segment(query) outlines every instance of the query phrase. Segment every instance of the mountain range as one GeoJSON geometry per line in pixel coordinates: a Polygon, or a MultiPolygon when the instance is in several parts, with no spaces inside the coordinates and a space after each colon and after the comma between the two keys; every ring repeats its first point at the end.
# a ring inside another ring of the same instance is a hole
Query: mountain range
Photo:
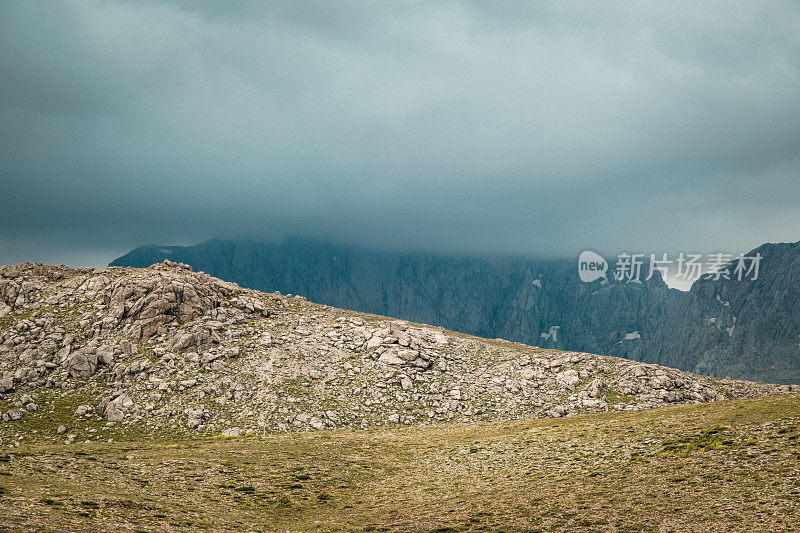
{"type": "Polygon", "coordinates": [[[800,373],[800,243],[764,244],[746,255],[761,255],[760,275],[755,279],[736,280],[703,275],[687,293],[669,288],[657,272],[651,279],[639,283],[616,281],[613,276],[586,284],[579,279],[576,260],[542,259],[518,256],[463,256],[416,252],[391,252],[302,239],[289,239],[279,243],[248,239],[214,239],[191,246],[144,245],[111,262],[110,266],[146,267],[166,259],[191,265],[195,269],[252,289],[302,295],[317,303],[425,323],[483,337],[504,339],[542,347],[618,356],[703,374],[778,383],[798,383],[800,373]]]}

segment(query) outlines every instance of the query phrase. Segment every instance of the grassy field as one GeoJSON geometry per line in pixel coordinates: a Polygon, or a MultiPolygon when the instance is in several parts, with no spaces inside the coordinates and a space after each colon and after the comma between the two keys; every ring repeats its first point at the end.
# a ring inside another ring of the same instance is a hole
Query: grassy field
{"type": "Polygon", "coordinates": [[[157,440],[56,446],[25,439],[19,448],[0,451],[0,530],[98,530],[149,531],[205,529],[255,531],[470,531],[474,530],[539,531],[585,530],[648,531],[796,531],[800,520],[800,396],[794,395],[667,408],[658,410],[581,416],[564,419],[302,433],[266,437],[224,438],[170,442],[157,440]]]}

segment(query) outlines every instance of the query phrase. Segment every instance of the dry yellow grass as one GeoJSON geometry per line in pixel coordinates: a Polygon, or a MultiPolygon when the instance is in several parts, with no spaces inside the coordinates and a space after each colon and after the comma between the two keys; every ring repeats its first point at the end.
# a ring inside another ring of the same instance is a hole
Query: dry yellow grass
{"type": "Polygon", "coordinates": [[[0,530],[110,530],[375,531],[379,530],[508,531],[614,530],[619,531],[793,531],[800,518],[800,394],[667,408],[657,410],[581,416],[557,420],[535,420],[353,431],[312,432],[257,438],[212,439],[172,442],[147,440],[101,444],[53,445],[31,441],[17,449],[0,451],[0,530]]]}

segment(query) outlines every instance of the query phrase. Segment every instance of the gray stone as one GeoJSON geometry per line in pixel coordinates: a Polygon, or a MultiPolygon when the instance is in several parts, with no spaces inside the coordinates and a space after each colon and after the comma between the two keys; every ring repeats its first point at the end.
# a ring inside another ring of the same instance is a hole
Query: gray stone
{"type": "Polygon", "coordinates": [[[125,417],[124,412],[120,409],[110,404],[106,409],[105,414],[106,418],[109,422],[113,422],[122,421],[125,417]]]}
{"type": "Polygon", "coordinates": [[[605,390],[605,387],[603,382],[600,378],[596,378],[588,385],[586,389],[591,398],[599,398],[605,390]]]}
{"type": "Polygon", "coordinates": [[[73,416],[77,417],[81,417],[86,415],[87,413],[92,412],[94,408],[90,405],[80,405],[76,410],[73,416]]]}
{"type": "Polygon", "coordinates": [[[380,355],[378,361],[386,364],[395,365],[401,365],[407,362],[390,351],[387,351],[380,355]]]}
{"type": "Polygon", "coordinates": [[[79,351],[70,356],[66,364],[69,375],[74,379],[85,379],[91,376],[95,373],[97,366],[97,355],[92,352],[79,351]]]}
{"type": "Polygon", "coordinates": [[[556,377],[557,382],[571,390],[575,388],[580,381],[579,372],[573,369],[560,372],[556,377]]]}
{"type": "Polygon", "coordinates": [[[418,357],[419,353],[417,350],[405,349],[401,349],[397,351],[397,356],[402,359],[406,361],[412,361],[418,357]]]}
{"type": "Polygon", "coordinates": [[[6,413],[5,413],[4,417],[7,416],[10,421],[17,421],[22,419],[24,415],[25,411],[22,409],[16,408],[10,410],[6,413]]]}
{"type": "Polygon", "coordinates": [[[556,405],[544,413],[549,417],[554,418],[559,418],[565,416],[567,412],[566,408],[560,405],[556,405]]]}
{"type": "Polygon", "coordinates": [[[4,379],[0,379],[0,393],[5,393],[13,391],[14,387],[14,383],[12,379],[6,378],[2,378],[4,379]]]}

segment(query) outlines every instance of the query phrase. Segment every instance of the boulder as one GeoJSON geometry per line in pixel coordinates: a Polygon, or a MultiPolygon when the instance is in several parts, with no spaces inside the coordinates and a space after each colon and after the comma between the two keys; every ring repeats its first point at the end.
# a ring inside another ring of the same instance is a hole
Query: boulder
{"type": "Polygon", "coordinates": [[[16,408],[12,409],[3,415],[4,419],[7,415],[9,421],[17,421],[22,419],[24,415],[25,411],[22,409],[16,408]]]}
{"type": "Polygon", "coordinates": [[[97,364],[109,365],[113,362],[114,354],[114,347],[109,345],[103,345],[98,348],[96,352],[97,364]]]}
{"type": "Polygon", "coordinates": [[[92,412],[94,408],[90,405],[80,405],[75,411],[73,416],[77,417],[81,417],[86,415],[88,413],[92,412]]]}
{"type": "Polygon", "coordinates": [[[378,361],[386,364],[393,365],[403,365],[407,361],[399,357],[393,352],[387,351],[380,355],[378,361]]]}
{"type": "Polygon", "coordinates": [[[567,388],[571,390],[575,388],[580,381],[580,377],[578,371],[573,369],[570,369],[557,374],[556,379],[558,383],[567,388]]]}
{"type": "Polygon", "coordinates": [[[66,364],[68,374],[74,379],[85,379],[93,375],[97,368],[97,354],[90,351],[81,350],[71,355],[66,364]]]}
{"type": "Polygon", "coordinates": [[[120,409],[113,405],[109,405],[106,409],[105,414],[106,419],[110,422],[115,422],[123,420],[125,416],[124,412],[120,409]]]}
{"type": "Polygon", "coordinates": [[[416,359],[419,354],[418,350],[406,349],[401,349],[397,351],[397,356],[402,359],[406,361],[412,361],[416,359]]]}
{"type": "Polygon", "coordinates": [[[586,390],[591,398],[600,398],[605,389],[603,382],[600,378],[596,378],[588,385],[586,390]]]}
{"type": "Polygon", "coordinates": [[[14,387],[14,381],[8,378],[0,379],[0,393],[7,393],[13,391],[14,387]]]}

